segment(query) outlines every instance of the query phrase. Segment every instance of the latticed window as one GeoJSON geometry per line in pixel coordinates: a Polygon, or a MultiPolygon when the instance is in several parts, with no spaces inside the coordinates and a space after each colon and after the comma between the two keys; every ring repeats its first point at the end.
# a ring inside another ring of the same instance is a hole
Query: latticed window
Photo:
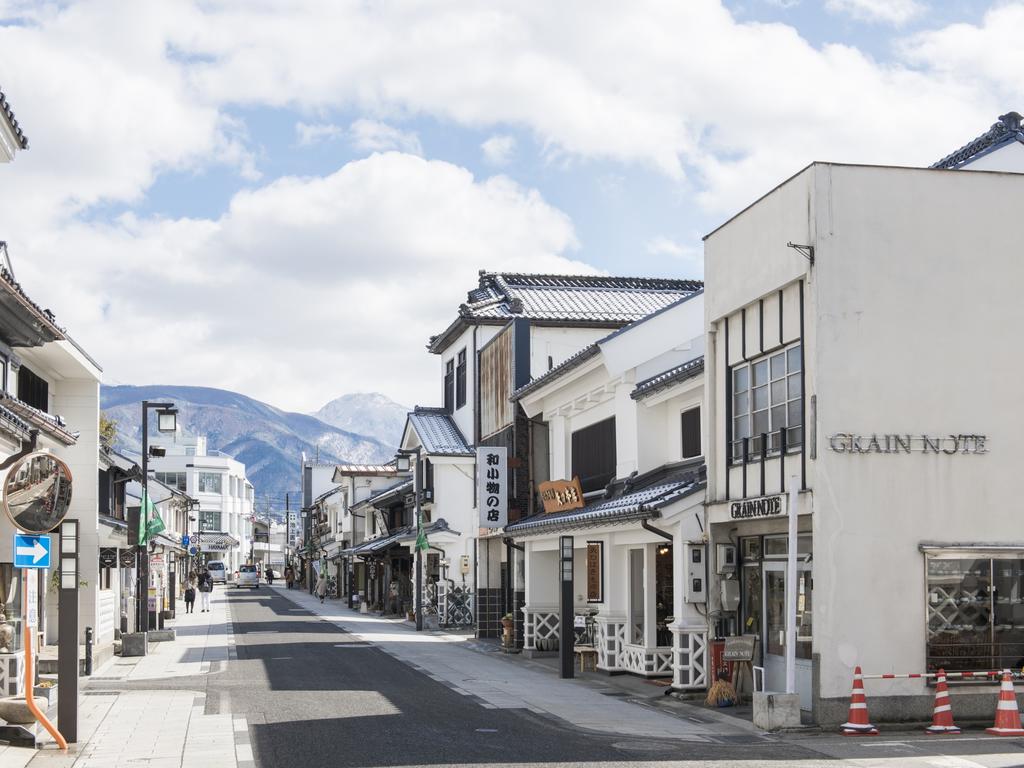
{"type": "Polygon", "coordinates": [[[787,448],[798,447],[803,441],[802,348],[797,344],[732,368],[732,460],[742,460],[744,439],[749,439],[749,457],[760,457],[762,435],[766,435],[769,453],[779,451],[781,444],[781,429],[785,427],[787,448]]]}

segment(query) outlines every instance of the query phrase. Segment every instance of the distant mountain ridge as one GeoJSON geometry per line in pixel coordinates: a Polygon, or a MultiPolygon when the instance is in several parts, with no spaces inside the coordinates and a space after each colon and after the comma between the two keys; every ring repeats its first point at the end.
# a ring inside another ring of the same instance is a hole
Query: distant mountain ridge
{"type": "Polygon", "coordinates": [[[340,428],[307,414],[288,412],[236,392],[206,387],[170,385],[119,385],[101,387],[101,407],[118,425],[117,447],[138,454],[141,450],[141,400],[173,401],[179,409],[179,423],[184,433],[207,436],[208,448],[223,451],[245,464],[248,477],[254,486],[258,502],[269,494],[276,507],[286,491],[296,492],[299,487],[299,469],[302,453],[325,462],[352,463],[379,463],[392,459],[396,447],[374,437],[340,428]]]}
{"type": "Polygon", "coordinates": [[[398,444],[405,425],[407,414],[411,409],[394,401],[380,393],[353,393],[344,395],[329,402],[312,415],[322,421],[343,430],[373,437],[386,444],[398,444]]]}

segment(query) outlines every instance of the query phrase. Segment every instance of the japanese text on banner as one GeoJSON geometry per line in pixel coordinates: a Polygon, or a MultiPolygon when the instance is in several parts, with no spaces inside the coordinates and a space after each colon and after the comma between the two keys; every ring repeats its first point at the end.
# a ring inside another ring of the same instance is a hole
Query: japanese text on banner
{"type": "Polygon", "coordinates": [[[480,513],[480,528],[502,528],[507,524],[508,506],[508,460],[506,447],[477,447],[477,476],[478,485],[477,492],[478,506],[480,513]]]}

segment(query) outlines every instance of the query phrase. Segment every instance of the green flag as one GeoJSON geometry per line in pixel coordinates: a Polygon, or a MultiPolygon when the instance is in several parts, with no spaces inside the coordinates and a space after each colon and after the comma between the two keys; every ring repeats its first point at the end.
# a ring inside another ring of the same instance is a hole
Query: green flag
{"type": "Polygon", "coordinates": [[[148,497],[147,489],[143,488],[141,497],[139,521],[137,535],[138,533],[138,545],[141,546],[145,545],[148,539],[148,534],[150,510],[154,508],[148,497]]]}
{"type": "Polygon", "coordinates": [[[418,521],[418,533],[415,545],[415,549],[426,551],[429,547],[426,534],[423,527],[422,516],[418,521]]]}

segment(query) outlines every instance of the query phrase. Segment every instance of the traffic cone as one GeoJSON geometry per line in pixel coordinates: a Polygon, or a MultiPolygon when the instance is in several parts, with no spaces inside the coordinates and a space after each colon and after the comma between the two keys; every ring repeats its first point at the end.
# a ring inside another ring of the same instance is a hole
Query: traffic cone
{"type": "Polygon", "coordinates": [[[840,726],[843,735],[878,735],[878,730],[869,722],[865,695],[863,685],[861,667],[855,667],[853,685],[847,722],[840,726]]]}
{"type": "Polygon", "coordinates": [[[987,733],[999,736],[1024,736],[1024,732],[1012,682],[1010,672],[1007,668],[1003,673],[994,725],[986,729],[987,733]]]}
{"type": "Polygon", "coordinates": [[[956,726],[953,721],[949,696],[944,669],[939,669],[937,675],[937,684],[932,725],[924,730],[930,735],[949,734],[961,734],[960,728],[956,726]]]}

